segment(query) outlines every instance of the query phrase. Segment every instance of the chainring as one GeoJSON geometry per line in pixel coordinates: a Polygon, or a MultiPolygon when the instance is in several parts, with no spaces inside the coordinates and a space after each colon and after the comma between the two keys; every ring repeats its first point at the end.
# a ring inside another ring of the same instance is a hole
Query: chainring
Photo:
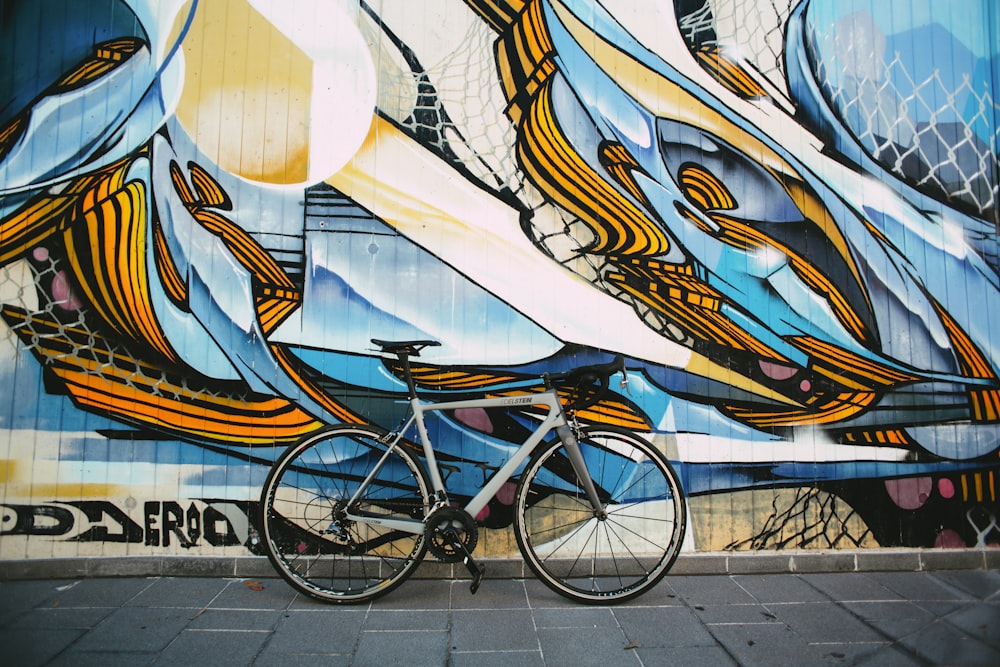
{"type": "Polygon", "coordinates": [[[426,520],[425,532],[428,542],[428,550],[436,557],[444,562],[453,563],[462,561],[466,554],[471,554],[478,543],[478,527],[473,517],[463,509],[455,507],[441,507],[433,512],[426,520]],[[465,547],[464,552],[455,545],[452,539],[448,539],[453,535],[465,547]]]}

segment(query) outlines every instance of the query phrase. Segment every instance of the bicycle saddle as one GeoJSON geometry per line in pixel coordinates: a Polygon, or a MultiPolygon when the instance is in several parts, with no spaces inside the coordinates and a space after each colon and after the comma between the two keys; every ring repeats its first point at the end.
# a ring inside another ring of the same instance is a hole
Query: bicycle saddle
{"type": "Polygon", "coordinates": [[[412,356],[419,356],[420,350],[426,347],[433,347],[442,345],[439,341],[431,340],[390,341],[371,338],[371,342],[378,346],[383,353],[398,354],[403,353],[412,356]]]}

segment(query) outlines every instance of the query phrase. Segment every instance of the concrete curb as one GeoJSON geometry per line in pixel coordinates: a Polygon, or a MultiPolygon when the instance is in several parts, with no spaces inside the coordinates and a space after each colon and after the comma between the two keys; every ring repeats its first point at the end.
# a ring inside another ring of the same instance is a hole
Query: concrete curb
{"type": "MultiPolygon", "coordinates": [[[[963,549],[953,550],[931,549],[881,549],[877,550],[750,552],[681,554],[669,574],[677,575],[774,574],[793,573],[967,570],[1000,570],[1000,549],[963,549]]],[[[267,558],[254,556],[224,557],[178,555],[174,556],[144,556],[0,560],[0,580],[10,580],[148,576],[264,578],[277,576],[267,558]]],[[[521,558],[502,559],[484,557],[487,578],[498,579],[532,578],[533,574],[521,558]]],[[[413,576],[428,579],[462,579],[468,576],[463,565],[443,563],[427,558],[413,576]]]]}

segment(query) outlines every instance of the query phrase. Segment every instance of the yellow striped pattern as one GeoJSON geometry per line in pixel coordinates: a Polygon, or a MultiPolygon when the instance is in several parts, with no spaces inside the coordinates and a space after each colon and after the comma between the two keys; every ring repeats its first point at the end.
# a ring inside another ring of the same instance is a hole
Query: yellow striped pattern
{"type": "Polygon", "coordinates": [[[997,502],[998,497],[997,478],[995,470],[990,470],[985,472],[980,472],[969,474],[964,474],[960,476],[960,485],[962,492],[962,500],[965,501],[975,500],[977,502],[984,502],[988,501],[993,503],[997,502]]]}
{"type": "MultiPolygon", "coordinates": [[[[575,416],[582,422],[588,423],[616,425],[638,432],[651,432],[651,426],[647,418],[626,402],[618,398],[608,397],[593,405],[575,411],[575,416]]],[[[545,388],[539,387],[537,389],[529,390],[520,389],[488,394],[491,397],[505,397],[528,396],[542,392],[545,388]]],[[[548,411],[544,405],[532,405],[524,408],[527,412],[542,416],[548,411]]],[[[558,393],[564,405],[572,398],[567,391],[559,390],[558,393]]]]}
{"type": "Polygon", "coordinates": [[[735,418],[759,428],[785,427],[838,422],[849,418],[871,406],[879,395],[874,392],[843,392],[832,396],[818,394],[808,401],[804,409],[783,409],[770,411],[764,410],[759,406],[724,405],[724,409],[735,418]]]}
{"type": "Polygon", "coordinates": [[[124,163],[120,162],[101,171],[75,178],[57,195],[42,194],[31,200],[23,207],[4,220],[0,222],[0,266],[14,260],[53,234],[66,228],[74,218],[81,195],[90,191],[93,186],[106,177],[107,173],[116,171],[124,163]]]}
{"type": "MultiPolygon", "coordinates": [[[[211,390],[193,388],[195,377],[175,375],[167,368],[145,359],[136,359],[117,346],[112,353],[106,345],[92,345],[96,334],[90,330],[66,326],[32,316],[32,329],[39,333],[32,349],[49,370],[63,382],[71,397],[79,406],[135,424],[150,427],[180,436],[221,443],[241,445],[289,444],[323,425],[286,399],[258,395],[238,396],[220,391],[219,382],[214,381],[211,390]]],[[[26,327],[15,325],[27,320],[26,312],[10,307],[3,307],[3,315],[26,344],[31,342],[32,334],[26,327]]]]}
{"type": "Polygon", "coordinates": [[[503,32],[514,22],[517,16],[525,8],[526,0],[465,0],[466,4],[485,22],[496,32],[503,32]]]}
{"type": "Polygon", "coordinates": [[[651,205],[632,175],[632,172],[639,169],[639,164],[634,158],[621,144],[614,142],[606,142],[599,148],[599,158],[601,163],[613,178],[631,195],[641,204],[649,209],[651,205]]]}
{"type": "Polygon", "coordinates": [[[173,261],[170,255],[165,234],[161,225],[155,223],[153,231],[154,257],[157,273],[167,295],[176,305],[184,310],[188,310],[188,294],[187,285],[173,261]]]}
{"type": "Polygon", "coordinates": [[[605,273],[605,280],[654,310],[697,340],[709,342],[736,350],[749,352],[780,362],[789,363],[785,357],[736,324],[720,311],[725,296],[693,275],[689,267],[679,266],[644,258],[613,257],[619,271],[605,273]]]}
{"type": "MultiPolygon", "coordinates": [[[[491,387],[533,376],[513,374],[495,374],[484,371],[453,369],[447,369],[431,366],[415,366],[411,368],[416,385],[437,390],[470,391],[483,391],[488,397],[507,397],[528,396],[541,393],[545,387],[519,388],[506,390],[488,391],[491,387]]],[[[598,403],[575,413],[579,419],[592,423],[615,424],[638,431],[649,431],[651,427],[647,419],[622,399],[614,397],[606,397],[598,403]]],[[[403,372],[399,363],[387,362],[387,367],[398,377],[403,378],[403,372]]],[[[541,413],[547,409],[540,405],[525,408],[530,412],[541,413]]],[[[570,398],[568,391],[559,390],[559,394],[564,403],[570,398]]]]}
{"type": "Polygon", "coordinates": [[[301,293],[269,253],[243,229],[223,215],[209,208],[232,209],[232,202],[220,184],[206,171],[194,162],[187,164],[191,175],[192,188],[188,184],[177,162],[171,162],[170,167],[171,180],[178,196],[185,204],[192,216],[208,231],[220,238],[234,256],[253,276],[255,305],[262,330],[266,334],[270,333],[301,305],[301,293]]]}
{"type": "Polygon", "coordinates": [[[832,379],[847,388],[859,390],[868,390],[884,388],[900,383],[916,381],[918,376],[885,366],[825,341],[808,336],[797,336],[788,338],[789,343],[810,355],[810,366],[817,372],[832,379]]]}
{"type": "Polygon", "coordinates": [[[555,119],[551,99],[551,86],[547,83],[540,92],[525,119],[518,139],[517,154],[522,165],[534,182],[541,187],[559,204],[582,219],[597,237],[588,252],[636,255],[659,255],[667,252],[671,245],[661,228],[587,164],[569,143],[555,119]]]}
{"type": "Polygon", "coordinates": [[[877,430],[848,431],[841,434],[840,439],[848,444],[873,445],[905,447],[913,447],[914,444],[904,431],[897,429],[875,429],[877,430]]]}
{"type": "Polygon", "coordinates": [[[0,127],[0,161],[2,161],[17,142],[22,132],[27,126],[27,114],[17,116],[8,122],[6,126],[0,127]]]}
{"type": "MultiPolygon", "coordinates": [[[[997,377],[988,360],[962,328],[936,300],[932,300],[932,304],[947,332],[960,367],[964,375],[972,378],[997,380],[997,377]]],[[[992,422],[1000,420],[1000,389],[976,388],[969,391],[973,420],[981,422],[992,422]]]]}
{"type": "Polygon", "coordinates": [[[742,65],[732,60],[721,51],[716,45],[706,45],[699,48],[694,54],[701,67],[728,90],[744,99],[765,99],[769,97],[765,91],[742,65]]]}
{"type": "MultiPolygon", "coordinates": [[[[231,211],[232,203],[228,195],[217,181],[203,168],[195,162],[189,162],[188,166],[192,185],[197,195],[197,199],[201,205],[231,211]]],[[[176,182],[173,172],[177,167],[176,162],[171,162],[172,179],[176,182]]]]}
{"type": "Polygon", "coordinates": [[[732,195],[723,183],[713,174],[699,165],[684,165],[678,175],[679,185],[683,188],[687,197],[703,211],[718,210],[731,210],[736,208],[737,203],[732,195]]]}
{"type": "Polygon", "coordinates": [[[365,423],[364,419],[326,393],[320,386],[303,371],[303,364],[284,345],[272,344],[270,348],[283,371],[310,397],[342,423],[365,423]]]}
{"type": "MultiPolygon", "coordinates": [[[[447,369],[431,366],[412,366],[411,370],[414,381],[418,386],[438,390],[483,390],[490,387],[510,382],[525,377],[512,374],[497,374],[486,372],[457,369],[447,369]]],[[[402,367],[399,363],[391,362],[386,364],[392,372],[403,380],[405,376],[402,367]]]]}
{"type": "Polygon", "coordinates": [[[53,93],[59,93],[83,86],[99,78],[123,63],[144,45],[144,41],[133,37],[108,41],[96,46],[94,56],[84,61],[61,78],[53,87],[53,93]]]}
{"type": "Polygon", "coordinates": [[[553,59],[554,48],[544,20],[541,4],[537,2],[530,2],[515,21],[504,31],[496,49],[497,65],[501,84],[508,102],[507,115],[515,125],[519,124],[541,87],[556,69],[553,59]]]}
{"type": "Polygon", "coordinates": [[[770,237],[746,223],[719,213],[709,213],[710,217],[721,227],[719,239],[742,250],[751,251],[756,249],[773,248],[783,253],[788,259],[790,266],[797,276],[813,290],[826,299],[835,315],[844,327],[861,342],[871,342],[871,334],[842,292],[808,260],[786,245],[770,237]]]}
{"type": "Polygon", "coordinates": [[[124,182],[128,164],[122,161],[115,169],[106,172],[82,197],[81,206],[82,217],[63,233],[67,254],[77,283],[93,308],[115,331],[131,339],[144,341],[169,360],[176,361],[177,356],[158,323],[149,296],[149,271],[146,258],[147,205],[145,185],[137,181],[124,182]]]}

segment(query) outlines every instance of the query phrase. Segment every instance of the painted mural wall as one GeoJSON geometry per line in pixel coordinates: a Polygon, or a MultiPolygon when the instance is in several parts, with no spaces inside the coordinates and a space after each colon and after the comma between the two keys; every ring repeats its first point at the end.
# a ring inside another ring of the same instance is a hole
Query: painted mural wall
{"type": "MultiPolygon", "coordinates": [[[[0,22],[0,559],[187,553],[233,555],[257,554],[257,498],[269,465],[287,445],[327,423],[370,421],[391,429],[400,418],[405,389],[396,367],[375,355],[370,339],[433,338],[443,343],[419,358],[418,383],[428,400],[522,392],[525,377],[623,354],[630,372],[630,392],[613,391],[580,418],[626,426],[663,447],[680,472],[691,510],[686,550],[998,546],[1000,532],[1000,273],[998,183],[1000,16],[992,0],[191,0],[1,0],[0,22]]],[[[511,449],[533,415],[529,409],[446,413],[431,429],[453,496],[468,495],[511,449]]],[[[480,516],[487,554],[511,554],[509,493],[501,492],[480,516]]]]}

